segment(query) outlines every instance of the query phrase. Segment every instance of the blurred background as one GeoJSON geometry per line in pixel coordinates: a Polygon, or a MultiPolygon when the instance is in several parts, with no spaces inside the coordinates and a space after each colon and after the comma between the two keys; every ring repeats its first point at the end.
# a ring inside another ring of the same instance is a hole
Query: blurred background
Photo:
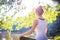
{"type": "MultiPolygon", "coordinates": [[[[48,23],[48,33],[47,32],[48,40],[60,40],[60,0],[0,0],[0,40],[9,40],[9,38],[11,38],[11,37],[15,38],[14,36],[21,34],[21,33],[24,33],[31,29],[33,20],[35,20],[36,19],[36,16],[35,16],[34,11],[36,7],[40,5],[43,6],[43,9],[44,9],[44,15],[43,15],[47,21],[48,23]],[[7,39],[5,39],[6,37],[7,39]],[[12,35],[12,36],[11,36],[12,35]],[[10,37],[11,36],[11,37],[10,37]]],[[[35,31],[29,36],[29,38],[35,39],[35,31]]],[[[12,40],[12,39],[10,39],[10,40],[12,40]]],[[[13,39],[16,40],[16,39],[13,39]]]]}

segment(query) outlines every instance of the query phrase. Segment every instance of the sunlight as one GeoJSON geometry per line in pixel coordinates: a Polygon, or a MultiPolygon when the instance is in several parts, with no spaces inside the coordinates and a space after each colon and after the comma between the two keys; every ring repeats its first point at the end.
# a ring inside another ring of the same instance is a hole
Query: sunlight
{"type": "Polygon", "coordinates": [[[15,13],[15,10],[17,13],[15,14],[15,16],[13,17],[13,19],[16,19],[17,17],[24,17],[29,14],[30,11],[31,12],[33,8],[35,8],[36,6],[41,5],[41,6],[46,6],[48,4],[53,7],[53,6],[56,6],[58,4],[52,1],[52,0],[22,0],[21,5],[16,4],[17,2],[16,2],[13,4],[13,8],[7,13],[7,16],[12,16],[15,13]],[[19,10],[19,12],[16,11],[19,10]],[[41,2],[39,3],[39,2],[41,2]],[[54,5],[52,6],[52,5],[54,5]],[[55,3],[55,4],[54,3],[55,3]]]}
{"type": "Polygon", "coordinates": [[[56,6],[58,3],[56,2],[51,1],[53,0],[40,0],[40,4],[44,6],[45,5],[46,6],[48,4],[52,7],[56,6]]]}

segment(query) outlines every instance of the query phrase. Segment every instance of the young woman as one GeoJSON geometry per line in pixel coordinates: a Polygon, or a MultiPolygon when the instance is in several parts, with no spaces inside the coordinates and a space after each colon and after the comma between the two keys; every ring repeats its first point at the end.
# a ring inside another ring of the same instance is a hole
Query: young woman
{"type": "Polygon", "coordinates": [[[26,35],[30,35],[36,28],[36,40],[49,40],[47,38],[47,34],[46,36],[48,28],[46,20],[42,17],[44,16],[42,16],[44,11],[43,12],[42,6],[40,6],[36,8],[36,14],[37,18],[38,19],[34,20],[31,30],[23,34],[22,35],[22,36],[26,35]]]}

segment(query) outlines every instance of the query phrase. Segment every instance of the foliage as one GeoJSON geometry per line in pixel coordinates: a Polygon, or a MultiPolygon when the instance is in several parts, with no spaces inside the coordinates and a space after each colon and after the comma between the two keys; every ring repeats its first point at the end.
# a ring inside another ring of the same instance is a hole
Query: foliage
{"type": "Polygon", "coordinates": [[[57,36],[53,39],[56,40],[60,40],[60,36],[57,36]]]}
{"type": "MultiPolygon", "coordinates": [[[[48,23],[51,23],[56,20],[57,15],[58,17],[58,12],[53,8],[49,7],[51,8],[46,7],[42,8],[44,9],[44,15],[43,15],[45,19],[46,19],[48,23]]],[[[30,26],[32,26],[32,22],[37,18],[33,10],[31,13],[23,18],[23,23],[19,25],[18,25],[17,29],[20,29],[19,26],[21,27],[25,27],[26,28],[30,26]]]]}
{"type": "Polygon", "coordinates": [[[13,23],[11,20],[11,17],[7,17],[6,20],[3,18],[0,20],[1,21],[1,25],[0,28],[2,28],[4,30],[14,30],[12,29],[13,23]]]}
{"type": "MultiPolygon", "coordinates": [[[[16,9],[17,10],[14,14],[14,15],[10,17],[11,16],[6,16],[5,14],[10,11],[11,7],[10,9],[7,9],[3,7],[1,8],[0,7],[0,15],[2,15],[2,18],[0,18],[0,28],[5,29],[3,30],[8,30],[12,31],[13,29],[13,25],[17,24],[16,30],[18,30],[24,27],[27,28],[32,26],[33,21],[37,18],[35,14],[35,10],[34,12],[35,9],[32,10],[29,14],[24,17],[17,17],[14,21],[13,18],[18,10],[16,9]],[[5,10],[7,10],[3,13],[1,13],[2,11],[1,11],[3,8],[3,12],[5,10]]],[[[51,23],[56,20],[56,18],[58,15],[58,11],[55,10],[55,7],[50,7],[48,4],[47,6],[43,6],[44,12],[43,17],[48,21],[46,22],[51,23]]],[[[22,10],[23,10],[23,9],[22,8],[22,10]]],[[[20,10],[19,9],[19,11],[20,11],[20,10]]]]}
{"type": "Polygon", "coordinates": [[[31,27],[32,26],[32,23],[36,19],[36,17],[33,11],[31,13],[23,18],[22,21],[21,20],[17,27],[15,28],[20,29],[22,27],[28,28],[29,26],[31,27]],[[22,23],[21,22],[22,22],[22,23]]]}
{"type": "Polygon", "coordinates": [[[46,19],[48,23],[51,23],[56,20],[56,18],[58,15],[58,11],[55,10],[55,8],[47,6],[48,7],[44,7],[44,15],[43,15],[45,19],[46,19]]]}
{"type": "Polygon", "coordinates": [[[6,0],[2,0],[0,3],[0,6],[7,3],[7,1],[6,0]]]}
{"type": "Polygon", "coordinates": [[[58,5],[57,8],[58,6],[58,11],[60,11],[60,4],[58,4],[58,5]]]}
{"type": "MultiPolygon", "coordinates": [[[[18,27],[17,25],[16,30],[18,30],[24,27],[27,28],[30,26],[31,27],[32,26],[32,22],[37,18],[35,14],[34,9],[33,11],[29,13],[29,14],[22,18],[23,17],[18,17],[14,20],[12,20],[12,17],[6,17],[6,22],[4,18],[2,18],[0,22],[2,22],[0,27],[2,27],[2,29],[7,30],[13,30],[13,28],[12,28],[14,24],[18,24],[18,27]]],[[[45,19],[46,19],[48,23],[50,23],[56,20],[56,16],[58,16],[58,12],[53,8],[49,7],[51,8],[45,7],[43,7],[44,11],[44,15],[43,15],[45,19]]]]}

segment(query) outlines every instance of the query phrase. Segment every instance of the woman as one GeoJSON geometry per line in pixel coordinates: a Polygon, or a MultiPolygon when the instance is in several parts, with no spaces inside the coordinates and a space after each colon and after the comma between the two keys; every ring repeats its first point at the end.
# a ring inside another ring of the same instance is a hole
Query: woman
{"type": "Polygon", "coordinates": [[[46,20],[42,17],[44,16],[42,16],[44,11],[43,10],[41,6],[40,6],[36,8],[36,14],[37,18],[33,23],[31,30],[23,34],[22,35],[22,36],[26,35],[30,35],[36,28],[36,40],[48,40],[47,37],[46,33],[47,35],[47,30],[48,28],[46,20]]]}

